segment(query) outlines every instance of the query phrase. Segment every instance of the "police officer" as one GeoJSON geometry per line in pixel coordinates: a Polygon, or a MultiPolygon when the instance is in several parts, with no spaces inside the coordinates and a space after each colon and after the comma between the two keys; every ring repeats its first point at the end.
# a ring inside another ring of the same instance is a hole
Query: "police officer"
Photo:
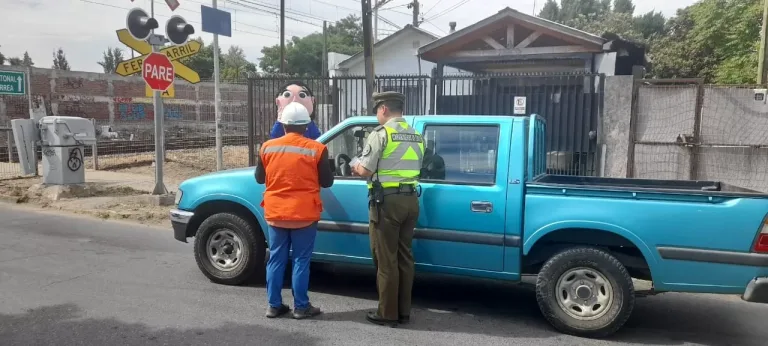
{"type": "Polygon", "coordinates": [[[373,95],[373,107],[380,125],[370,134],[357,162],[352,165],[355,174],[367,177],[369,190],[369,233],[373,261],[377,271],[377,283],[379,302],[377,311],[368,313],[366,317],[368,321],[376,324],[392,326],[410,321],[411,293],[414,276],[414,260],[412,250],[412,240],[419,213],[419,203],[417,191],[418,178],[424,157],[424,142],[422,136],[409,125],[402,116],[406,96],[397,92],[382,92],[373,95]]]}

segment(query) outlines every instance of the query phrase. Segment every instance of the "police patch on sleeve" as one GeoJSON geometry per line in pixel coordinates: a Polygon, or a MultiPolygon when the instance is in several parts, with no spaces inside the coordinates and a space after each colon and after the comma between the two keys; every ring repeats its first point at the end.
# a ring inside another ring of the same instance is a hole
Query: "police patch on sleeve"
{"type": "Polygon", "coordinates": [[[363,155],[361,156],[368,156],[371,152],[372,148],[371,148],[370,144],[366,144],[366,145],[363,150],[361,154],[363,155]]]}
{"type": "Polygon", "coordinates": [[[403,133],[392,133],[391,136],[393,142],[422,142],[422,138],[421,136],[417,134],[403,133]]]}

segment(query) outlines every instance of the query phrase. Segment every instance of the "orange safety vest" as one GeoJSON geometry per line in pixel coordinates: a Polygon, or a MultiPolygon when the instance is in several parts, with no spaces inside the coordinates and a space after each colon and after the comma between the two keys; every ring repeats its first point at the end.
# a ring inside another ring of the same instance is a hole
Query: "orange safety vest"
{"type": "Polygon", "coordinates": [[[320,187],[317,167],[323,152],[326,148],[324,144],[295,133],[289,133],[281,137],[266,141],[261,147],[260,156],[266,175],[265,183],[266,187],[261,204],[265,211],[264,217],[268,221],[305,221],[312,222],[320,220],[322,209],[322,202],[320,196],[320,187]]]}

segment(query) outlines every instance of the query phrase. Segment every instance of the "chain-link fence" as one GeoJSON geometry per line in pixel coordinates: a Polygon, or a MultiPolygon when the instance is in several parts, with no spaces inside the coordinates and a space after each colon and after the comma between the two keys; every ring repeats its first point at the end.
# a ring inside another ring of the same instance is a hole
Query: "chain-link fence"
{"type": "Polygon", "coordinates": [[[21,168],[18,162],[18,158],[11,128],[11,119],[21,118],[25,118],[29,117],[29,98],[26,96],[0,95],[0,179],[15,178],[22,175],[21,168]]]}
{"type": "Polygon", "coordinates": [[[660,179],[701,180],[715,180],[747,188],[768,192],[768,110],[764,91],[755,86],[716,86],[704,85],[701,80],[641,80],[636,83],[630,134],[630,150],[628,154],[628,171],[630,177],[660,179]]]}

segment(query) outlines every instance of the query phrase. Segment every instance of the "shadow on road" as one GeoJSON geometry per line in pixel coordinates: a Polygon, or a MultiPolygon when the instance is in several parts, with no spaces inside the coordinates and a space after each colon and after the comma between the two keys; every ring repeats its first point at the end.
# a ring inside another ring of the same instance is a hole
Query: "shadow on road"
{"type": "Polygon", "coordinates": [[[21,314],[10,315],[0,314],[0,342],[3,346],[28,345],[197,345],[242,345],[244,340],[259,340],[259,345],[315,345],[319,342],[316,339],[296,331],[290,333],[261,326],[230,323],[209,329],[177,329],[173,328],[155,329],[143,324],[122,322],[115,319],[105,319],[83,318],[81,309],[73,304],[62,304],[33,309],[21,314]]]}
{"type": "MultiPolygon", "coordinates": [[[[541,338],[564,336],[554,330],[543,317],[536,302],[533,285],[494,282],[421,274],[414,285],[412,323],[399,327],[412,330],[437,331],[520,338],[541,338]]],[[[668,294],[652,297],[638,298],[632,316],[625,326],[608,340],[622,343],[656,345],[678,345],[688,343],[707,345],[763,345],[768,335],[763,324],[768,318],[768,306],[758,305],[701,295],[668,294]],[[745,314],[754,315],[755,320],[748,318],[745,314]],[[745,318],[753,323],[744,323],[745,318]]],[[[310,288],[314,292],[371,300],[371,310],[375,309],[377,297],[375,285],[375,272],[367,268],[322,265],[313,267],[310,288]]],[[[323,320],[365,323],[365,314],[369,309],[336,313],[325,313],[323,320]]],[[[584,343],[584,339],[573,338],[574,342],[584,343]]]]}

